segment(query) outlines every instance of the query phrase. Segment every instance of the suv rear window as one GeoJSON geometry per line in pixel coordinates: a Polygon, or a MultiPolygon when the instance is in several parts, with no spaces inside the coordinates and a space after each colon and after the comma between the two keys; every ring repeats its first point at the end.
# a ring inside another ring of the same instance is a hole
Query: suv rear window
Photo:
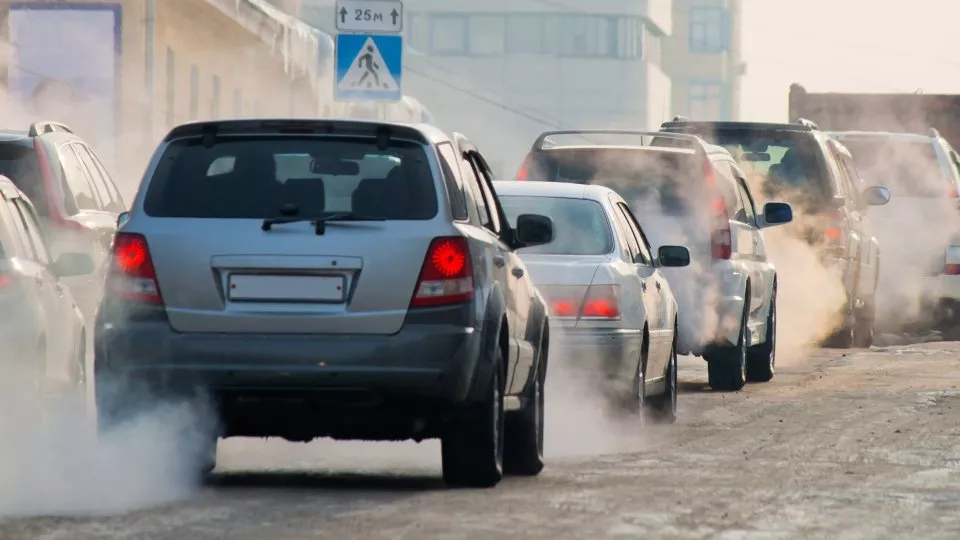
{"type": "Polygon", "coordinates": [[[45,217],[49,215],[47,204],[43,189],[42,180],[38,159],[33,146],[11,143],[6,144],[0,144],[0,174],[9,178],[33,203],[39,215],[45,217]]]}
{"type": "Polygon", "coordinates": [[[824,163],[818,156],[819,145],[809,132],[801,132],[773,129],[741,128],[721,128],[695,132],[709,143],[724,147],[733,155],[753,186],[759,186],[766,198],[776,198],[787,193],[802,193],[813,201],[833,195],[824,174],[824,163]]]}
{"type": "Polygon", "coordinates": [[[437,214],[438,205],[435,187],[425,152],[418,144],[392,140],[390,147],[380,151],[374,142],[314,137],[222,137],[210,148],[203,147],[199,138],[173,141],[163,154],[158,168],[149,186],[144,205],[145,212],[152,217],[205,218],[245,218],[258,219],[281,216],[281,208],[294,209],[300,217],[318,216],[331,212],[347,212],[393,220],[429,220],[437,214]]]}
{"type": "Polygon", "coordinates": [[[555,225],[554,239],[550,243],[520,249],[519,253],[573,255],[601,255],[613,252],[613,240],[610,226],[602,206],[594,200],[554,197],[502,195],[498,197],[511,227],[515,228],[518,215],[524,214],[535,214],[544,215],[551,218],[555,225]]]}
{"type": "Polygon", "coordinates": [[[887,186],[896,196],[921,197],[948,197],[953,187],[952,180],[942,168],[933,143],[928,141],[915,141],[876,137],[862,138],[845,137],[839,140],[851,153],[858,170],[866,181],[873,185],[887,186]]]}
{"type": "Polygon", "coordinates": [[[530,168],[528,179],[535,181],[552,181],[606,186],[614,190],[631,205],[639,201],[655,202],[666,212],[681,212],[685,210],[689,201],[704,189],[702,164],[698,162],[694,154],[685,152],[639,150],[631,148],[623,149],[599,148],[568,148],[539,152],[530,168]]]}

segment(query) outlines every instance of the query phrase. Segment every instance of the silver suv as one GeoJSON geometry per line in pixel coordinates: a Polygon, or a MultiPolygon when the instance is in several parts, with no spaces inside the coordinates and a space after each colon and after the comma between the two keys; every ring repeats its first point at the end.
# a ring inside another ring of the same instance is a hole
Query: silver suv
{"type": "Polygon", "coordinates": [[[545,305],[514,250],[552,241],[554,223],[547,217],[527,214],[510,227],[495,196],[485,160],[463,135],[448,136],[432,126],[337,120],[236,120],[185,124],[170,131],[154,154],[130,211],[118,232],[95,327],[95,373],[98,410],[103,429],[110,429],[147,405],[200,391],[214,403],[220,430],[206,435],[196,463],[201,474],[214,468],[217,437],[280,437],[298,442],[319,438],[389,440],[441,438],[444,481],[454,486],[493,486],[507,473],[536,475],[543,467],[543,387],[547,365],[548,327],[545,305]]]}

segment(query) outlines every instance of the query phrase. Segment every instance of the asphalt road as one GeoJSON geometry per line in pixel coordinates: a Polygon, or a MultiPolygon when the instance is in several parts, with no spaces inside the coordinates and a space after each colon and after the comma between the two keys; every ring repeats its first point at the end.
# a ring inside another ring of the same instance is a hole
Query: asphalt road
{"type": "MultiPolygon", "coordinates": [[[[357,539],[618,538],[738,539],[821,538],[960,538],[960,376],[960,343],[940,342],[849,351],[816,351],[790,366],[781,366],[774,381],[728,395],[707,390],[705,367],[699,359],[683,359],[680,420],[673,426],[644,426],[607,419],[593,409],[588,394],[558,378],[548,386],[548,468],[536,479],[508,479],[492,490],[446,490],[440,479],[438,443],[404,444],[314,442],[306,446],[272,441],[229,441],[221,447],[220,466],[210,485],[192,493],[169,493],[173,501],[148,503],[150,492],[165,489],[163,473],[137,481],[132,477],[157,465],[147,460],[120,478],[90,475],[62,501],[59,513],[95,511],[101,498],[110,498],[114,507],[156,505],[116,517],[10,517],[0,521],[0,540],[83,539],[232,540],[357,539]],[[125,492],[112,494],[111,482],[127,481],[125,492]]],[[[9,510],[29,486],[0,487],[0,506],[9,510]]],[[[69,489],[56,474],[36,479],[69,489]]],[[[31,512],[28,500],[19,511],[31,512]]]]}

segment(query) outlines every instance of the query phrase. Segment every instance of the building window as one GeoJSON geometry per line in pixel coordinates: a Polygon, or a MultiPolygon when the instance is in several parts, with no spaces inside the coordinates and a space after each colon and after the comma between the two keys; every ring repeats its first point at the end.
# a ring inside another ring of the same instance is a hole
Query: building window
{"type": "Polygon", "coordinates": [[[176,122],[176,103],[175,99],[176,89],[176,73],[175,54],[169,46],[166,52],[166,94],[165,98],[166,104],[166,121],[167,127],[173,126],[176,122]]]}
{"type": "Polygon", "coordinates": [[[431,44],[430,48],[431,52],[439,54],[464,54],[467,50],[468,33],[467,17],[458,15],[436,15],[431,18],[431,44]]]}
{"type": "Polygon", "coordinates": [[[485,15],[471,15],[469,19],[468,37],[469,43],[469,54],[482,56],[489,55],[502,55],[505,51],[506,20],[503,16],[485,15]]]}
{"type": "Polygon", "coordinates": [[[544,18],[538,15],[511,15],[506,22],[506,49],[509,54],[542,54],[544,39],[544,18]]]}
{"type": "Polygon", "coordinates": [[[643,38],[644,59],[649,63],[653,65],[660,66],[662,65],[662,38],[660,35],[650,32],[649,27],[644,24],[643,33],[642,32],[643,38]]]}
{"type": "Polygon", "coordinates": [[[727,46],[726,9],[721,7],[692,7],[689,14],[689,49],[691,53],[710,54],[717,54],[727,50],[727,46]]]}
{"type": "Polygon", "coordinates": [[[614,42],[613,25],[610,18],[595,16],[574,16],[568,15],[563,17],[561,28],[563,38],[560,54],[564,56],[595,57],[607,57],[613,55],[612,51],[614,42]]]}
{"type": "Polygon", "coordinates": [[[189,99],[189,116],[191,120],[197,119],[199,112],[199,67],[195,64],[191,64],[189,75],[190,92],[189,99]]]}
{"type": "Polygon", "coordinates": [[[420,13],[414,13],[409,16],[408,25],[405,31],[410,46],[421,51],[425,51],[430,48],[429,37],[430,20],[428,15],[420,13]]]}
{"type": "Polygon", "coordinates": [[[716,121],[724,119],[724,84],[716,81],[694,81],[689,84],[689,100],[688,104],[689,116],[693,121],[716,121]]]}
{"type": "Polygon", "coordinates": [[[212,94],[210,110],[210,119],[218,119],[220,112],[220,102],[221,82],[219,76],[213,74],[212,81],[212,94]]]}

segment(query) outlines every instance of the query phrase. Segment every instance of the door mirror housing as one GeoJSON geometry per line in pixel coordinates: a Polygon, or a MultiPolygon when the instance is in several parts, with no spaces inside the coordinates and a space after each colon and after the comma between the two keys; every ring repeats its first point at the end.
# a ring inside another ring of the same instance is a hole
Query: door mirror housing
{"type": "Polygon", "coordinates": [[[546,216],[534,214],[522,214],[517,217],[517,224],[514,232],[516,241],[519,247],[527,247],[545,244],[552,242],[554,238],[554,228],[552,219],[546,216]]]}
{"type": "Polygon", "coordinates": [[[867,206],[881,206],[887,204],[891,198],[891,192],[886,186],[872,186],[865,189],[862,194],[864,202],[867,206]]]}
{"type": "Polygon", "coordinates": [[[687,247],[681,246],[664,245],[659,248],[657,252],[657,267],[687,267],[690,263],[690,254],[687,247]]]}
{"type": "Polygon", "coordinates": [[[87,253],[77,252],[67,252],[60,255],[56,260],[54,264],[55,273],[60,277],[70,277],[90,274],[94,272],[94,263],[91,257],[87,253]]]}
{"type": "Polygon", "coordinates": [[[758,223],[762,228],[789,223],[793,220],[792,206],[789,203],[772,201],[764,204],[763,213],[759,216],[758,223]]]}

